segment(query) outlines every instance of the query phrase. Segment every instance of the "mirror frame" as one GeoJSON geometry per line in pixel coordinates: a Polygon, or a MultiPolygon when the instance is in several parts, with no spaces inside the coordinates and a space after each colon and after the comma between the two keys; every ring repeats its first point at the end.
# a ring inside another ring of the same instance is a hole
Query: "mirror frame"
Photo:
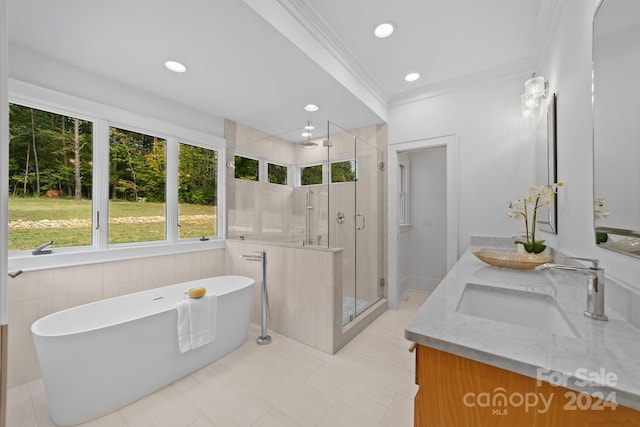
{"type": "Polygon", "coordinates": [[[593,196],[594,216],[593,214],[595,240],[596,246],[636,258],[640,258],[640,230],[632,230],[612,227],[598,226],[596,224],[595,207],[596,197],[596,156],[595,151],[596,147],[595,128],[596,123],[595,108],[596,101],[595,96],[595,74],[593,71],[595,67],[596,57],[595,58],[596,48],[595,40],[596,20],[598,13],[607,0],[601,0],[595,10],[592,26],[592,132],[593,180],[593,196]],[[615,241],[610,236],[611,235],[621,238],[615,241]]]}
{"type": "MultiPolygon", "coordinates": [[[[556,110],[557,96],[554,92],[550,97],[545,114],[540,123],[546,119],[546,141],[536,141],[536,146],[546,144],[546,158],[547,180],[546,184],[552,184],[557,182],[557,115],[556,110]]],[[[539,212],[537,222],[540,229],[546,232],[554,234],[558,234],[558,194],[552,199],[552,206],[545,210],[539,212]]]]}

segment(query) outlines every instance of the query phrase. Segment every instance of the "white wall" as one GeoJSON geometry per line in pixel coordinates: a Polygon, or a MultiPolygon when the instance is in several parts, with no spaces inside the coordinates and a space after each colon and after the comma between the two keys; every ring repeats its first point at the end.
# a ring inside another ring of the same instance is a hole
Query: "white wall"
{"type": "Polygon", "coordinates": [[[558,93],[558,179],[567,183],[559,205],[559,235],[552,241],[559,249],[572,255],[598,258],[607,275],[640,291],[640,260],[599,248],[594,244],[593,221],[593,173],[591,79],[592,53],[592,23],[598,0],[562,0],[552,35],[541,64],[540,73],[549,79],[551,90],[558,93]]]}
{"type": "Polygon", "coordinates": [[[468,248],[471,235],[509,236],[523,229],[523,225],[506,216],[508,201],[517,197],[526,195],[533,176],[533,168],[523,167],[530,163],[533,122],[520,118],[519,104],[526,76],[518,76],[514,78],[470,89],[462,90],[410,103],[392,107],[389,116],[389,142],[391,147],[398,144],[446,135],[457,135],[457,153],[458,233],[458,253],[462,253],[468,248]]]}
{"type": "Polygon", "coordinates": [[[398,162],[404,164],[408,172],[408,201],[409,223],[400,227],[397,242],[397,289],[400,300],[411,290],[418,290],[431,293],[447,273],[447,198],[446,147],[441,146],[414,151],[398,153],[398,162]]]}
{"type": "Polygon", "coordinates": [[[29,271],[9,280],[7,297],[10,331],[9,338],[9,349],[8,384],[10,388],[38,378],[40,374],[30,327],[36,320],[54,312],[108,298],[163,286],[224,274],[225,262],[225,248],[195,252],[124,260],[34,271],[29,271]]]}
{"type": "Polygon", "coordinates": [[[11,45],[9,55],[9,77],[19,81],[98,103],[156,119],[220,137],[224,137],[224,120],[220,117],[216,117],[185,105],[177,105],[173,100],[154,95],[134,87],[121,84],[108,79],[62,63],[52,58],[34,54],[32,52],[15,45],[11,45]]]}
{"type": "Polygon", "coordinates": [[[431,293],[447,273],[446,247],[447,243],[446,178],[446,147],[435,147],[409,153],[410,161],[410,214],[411,224],[409,232],[410,282],[410,288],[431,293]]]}
{"type": "MultiPolygon", "coordinates": [[[[389,145],[452,133],[458,136],[458,232],[459,254],[465,251],[472,235],[507,236],[524,229],[520,222],[506,218],[506,202],[526,193],[535,173],[530,163],[532,153],[531,145],[535,124],[519,118],[519,100],[527,75],[500,81],[392,107],[389,114],[389,145]]],[[[640,260],[595,247],[593,226],[593,180],[591,74],[592,21],[598,0],[563,0],[560,4],[539,66],[536,72],[550,80],[550,92],[557,92],[558,179],[566,183],[559,196],[559,235],[544,234],[547,243],[571,255],[598,258],[609,276],[639,291],[640,260]]]]}

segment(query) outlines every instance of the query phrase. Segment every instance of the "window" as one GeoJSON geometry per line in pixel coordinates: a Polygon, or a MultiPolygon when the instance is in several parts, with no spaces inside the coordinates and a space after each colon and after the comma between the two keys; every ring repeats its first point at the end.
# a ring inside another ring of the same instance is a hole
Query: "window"
{"type": "Polygon", "coordinates": [[[409,224],[408,203],[408,176],[407,165],[400,163],[399,166],[398,187],[399,185],[399,205],[398,216],[399,224],[409,224]]]}
{"type": "Polygon", "coordinates": [[[309,185],[322,184],[322,164],[316,165],[301,167],[300,174],[301,181],[301,185],[309,185]]]}
{"type": "Polygon", "coordinates": [[[171,254],[223,246],[217,228],[223,220],[217,216],[217,210],[224,207],[223,188],[220,177],[220,159],[224,157],[224,140],[214,135],[87,101],[70,104],[68,97],[36,88],[23,88],[18,84],[9,102],[9,159],[4,159],[9,177],[9,231],[6,237],[10,251],[9,264],[12,270],[31,268],[49,268],[151,255],[171,254]],[[51,241],[53,245],[44,249],[45,255],[50,248],[55,256],[32,256],[32,250],[51,241]]]}
{"type": "Polygon", "coordinates": [[[259,161],[256,159],[249,158],[237,155],[235,155],[235,178],[240,179],[254,181],[259,181],[259,161]]]}
{"type": "Polygon", "coordinates": [[[178,207],[179,215],[179,238],[188,238],[212,236],[217,235],[217,175],[218,153],[214,150],[195,146],[183,143],[179,143],[178,207]]]}
{"type": "Polygon", "coordinates": [[[331,183],[344,182],[353,182],[357,181],[357,164],[355,160],[346,160],[348,161],[334,162],[331,165],[331,183]]]}
{"type": "Polygon", "coordinates": [[[8,247],[9,251],[30,250],[52,240],[56,247],[92,245],[92,174],[93,122],[10,103],[9,134],[9,220],[8,247]]]}
{"type": "Polygon", "coordinates": [[[287,179],[288,167],[280,165],[271,163],[268,163],[268,182],[275,184],[287,185],[287,179]]]}
{"type": "Polygon", "coordinates": [[[109,244],[116,243],[140,242],[165,240],[166,149],[166,141],[161,138],[132,131],[111,127],[109,133],[110,168],[109,191],[109,217],[108,240],[109,244]]]}

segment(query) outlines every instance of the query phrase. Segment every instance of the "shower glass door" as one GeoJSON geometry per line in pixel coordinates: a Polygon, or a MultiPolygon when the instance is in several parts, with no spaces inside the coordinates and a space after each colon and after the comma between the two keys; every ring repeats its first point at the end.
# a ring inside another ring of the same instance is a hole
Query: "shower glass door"
{"type": "Polygon", "coordinates": [[[380,218],[382,198],[382,177],[378,167],[382,152],[367,141],[366,135],[359,135],[359,131],[347,131],[330,122],[329,129],[329,200],[330,220],[329,229],[331,246],[343,248],[343,326],[352,321],[380,298],[381,257],[382,251],[381,239],[382,229],[380,218]]]}
{"type": "Polygon", "coordinates": [[[380,299],[382,292],[380,281],[383,276],[382,271],[383,248],[382,243],[383,230],[382,211],[382,201],[383,177],[380,165],[383,153],[368,141],[366,133],[361,136],[356,131],[355,144],[355,157],[357,168],[357,175],[355,195],[355,250],[356,254],[355,299],[354,309],[356,316],[360,315],[368,308],[380,299]]]}

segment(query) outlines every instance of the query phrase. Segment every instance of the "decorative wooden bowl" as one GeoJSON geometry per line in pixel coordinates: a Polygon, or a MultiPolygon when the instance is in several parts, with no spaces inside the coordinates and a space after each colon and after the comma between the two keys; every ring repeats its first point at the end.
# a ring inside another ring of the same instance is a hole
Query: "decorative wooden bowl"
{"type": "Polygon", "coordinates": [[[473,252],[476,257],[487,264],[499,267],[523,270],[529,270],[545,263],[549,263],[553,261],[552,257],[543,253],[539,254],[529,253],[521,253],[513,251],[508,251],[485,249],[481,249],[473,252]]]}

